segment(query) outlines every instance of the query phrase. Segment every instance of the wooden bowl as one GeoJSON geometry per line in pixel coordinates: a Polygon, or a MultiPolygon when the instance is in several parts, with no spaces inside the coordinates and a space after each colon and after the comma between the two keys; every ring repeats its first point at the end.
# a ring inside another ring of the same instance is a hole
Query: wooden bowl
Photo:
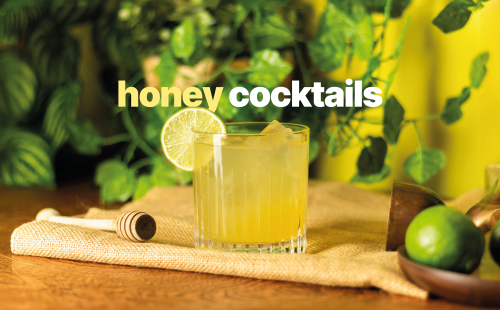
{"type": "Polygon", "coordinates": [[[391,205],[389,215],[386,244],[386,251],[394,251],[398,249],[398,247],[405,244],[405,237],[407,228],[416,215],[427,208],[438,205],[444,205],[443,200],[435,192],[428,188],[423,186],[408,183],[396,180],[394,180],[391,196],[391,205]]]}
{"type": "Polygon", "coordinates": [[[432,268],[413,261],[409,257],[404,245],[397,248],[399,265],[407,278],[418,286],[438,296],[451,301],[477,306],[486,307],[500,307],[500,281],[483,280],[476,276],[432,268]]]}

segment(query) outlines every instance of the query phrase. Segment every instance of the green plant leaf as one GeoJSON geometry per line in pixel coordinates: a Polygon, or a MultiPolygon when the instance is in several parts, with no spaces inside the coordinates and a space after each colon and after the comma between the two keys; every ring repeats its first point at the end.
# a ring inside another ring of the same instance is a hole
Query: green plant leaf
{"type": "Polygon", "coordinates": [[[394,58],[399,58],[403,47],[403,45],[409,25],[409,17],[407,17],[404,22],[403,28],[401,32],[395,47],[393,55],[394,58]]]}
{"type": "Polygon", "coordinates": [[[377,173],[371,174],[364,176],[360,176],[357,172],[352,179],[349,181],[352,183],[357,183],[372,184],[377,183],[381,181],[391,174],[391,170],[390,166],[386,165],[384,165],[381,171],[377,173]]]}
{"type": "MultiPolygon", "coordinates": [[[[411,2],[411,0],[393,0],[390,13],[390,18],[400,18],[404,11],[411,2]]],[[[375,12],[380,13],[384,13],[385,6],[387,1],[385,0],[362,0],[361,2],[370,13],[375,12]]]]}
{"type": "Polygon", "coordinates": [[[356,25],[356,31],[352,38],[352,42],[354,50],[354,54],[361,60],[371,60],[372,49],[374,44],[372,23],[372,19],[370,15],[365,15],[363,21],[356,25]]]}
{"type": "Polygon", "coordinates": [[[198,38],[194,25],[193,21],[191,17],[186,17],[181,24],[174,29],[171,41],[171,45],[173,54],[178,58],[182,58],[185,62],[189,62],[189,59],[195,51],[198,38]]]}
{"type": "Polygon", "coordinates": [[[441,116],[442,121],[447,125],[450,125],[456,122],[461,118],[463,114],[461,110],[462,104],[466,102],[470,95],[470,89],[471,88],[467,87],[463,89],[461,94],[457,97],[448,98],[446,102],[445,107],[441,116]]]}
{"type": "Polygon", "coordinates": [[[402,121],[404,120],[404,109],[399,102],[396,97],[392,96],[386,101],[384,106],[383,127],[383,132],[386,139],[389,144],[396,144],[398,139],[401,128],[402,121]]]}
{"type": "Polygon", "coordinates": [[[100,190],[100,195],[104,202],[104,203],[123,202],[127,201],[131,197],[135,191],[137,187],[137,179],[133,171],[128,171],[125,173],[120,175],[113,179],[108,181],[101,185],[100,190]]]}
{"type": "Polygon", "coordinates": [[[43,7],[40,5],[40,1],[32,0],[26,0],[22,1],[16,0],[6,0],[0,6],[0,20],[2,21],[0,24],[0,37],[3,35],[8,37],[15,36],[19,36],[23,34],[43,15],[44,11],[43,7]]]}
{"type": "Polygon", "coordinates": [[[168,108],[164,108],[159,104],[154,107],[145,107],[141,105],[137,108],[142,117],[142,120],[138,129],[142,131],[142,135],[148,144],[155,149],[161,149],[161,133],[163,126],[168,118],[176,112],[182,108],[173,107],[173,98],[171,98],[171,104],[168,108]]]}
{"type": "Polygon", "coordinates": [[[78,43],[71,35],[67,33],[65,28],[58,26],[50,20],[42,20],[37,26],[29,38],[27,50],[29,51],[32,65],[39,78],[40,83],[45,86],[50,88],[62,85],[75,78],[78,70],[78,43]]]}
{"type": "Polygon", "coordinates": [[[53,0],[51,1],[46,1],[49,5],[49,13],[50,19],[60,24],[71,25],[88,21],[92,18],[95,18],[98,14],[103,6],[103,2],[99,0],[88,0],[83,3],[77,0],[53,0]]]}
{"type": "Polygon", "coordinates": [[[263,49],[267,48],[274,49],[278,49],[283,48],[290,45],[294,41],[293,32],[291,28],[279,15],[271,13],[271,14],[266,14],[262,24],[257,27],[254,26],[256,44],[258,49],[263,49]]]}
{"type": "Polygon", "coordinates": [[[136,46],[130,44],[131,34],[128,28],[124,29],[120,28],[121,23],[116,13],[107,13],[98,18],[94,24],[92,32],[93,44],[99,54],[103,58],[108,60],[113,64],[122,70],[126,69],[131,72],[138,72],[141,68],[141,64],[138,58],[139,51],[136,46]]]}
{"type": "Polygon", "coordinates": [[[387,152],[387,144],[385,140],[381,137],[369,137],[370,141],[371,141],[370,146],[363,148],[358,158],[357,164],[358,172],[359,176],[364,177],[369,175],[378,173],[382,170],[387,152]]]}
{"type": "Polygon", "coordinates": [[[134,171],[129,170],[125,164],[116,159],[113,159],[102,162],[97,168],[94,182],[98,185],[100,185],[100,195],[105,203],[120,202],[124,202],[130,198],[136,190],[137,186],[137,178],[134,171]]]}
{"type": "Polygon", "coordinates": [[[100,0],[86,0],[82,6],[82,1],[74,0],[53,0],[48,2],[50,5],[50,19],[54,21],[59,24],[71,25],[74,24],[88,21],[91,17],[97,17],[97,16],[104,4],[104,2],[100,0]]]}
{"type": "Polygon", "coordinates": [[[315,139],[310,139],[309,148],[309,163],[313,162],[319,155],[321,150],[321,145],[319,141],[315,139]]]}
{"type": "Polygon", "coordinates": [[[35,101],[37,85],[37,80],[35,75],[29,66],[15,55],[8,52],[0,54],[0,127],[5,127],[10,125],[14,125],[20,121],[25,120],[32,108],[35,101]]]}
{"type": "Polygon", "coordinates": [[[51,147],[56,149],[65,143],[69,136],[67,126],[70,122],[74,122],[76,119],[77,111],[79,106],[82,87],[79,82],[75,81],[65,86],[59,88],[55,90],[49,99],[49,103],[45,114],[42,126],[42,130],[45,136],[51,140],[51,147]]]}
{"type": "Polygon", "coordinates": [[[278,51],[269,49],[259,51],[254,54],[250,62],[252,72],[247,76],[250,83],[268,88],[273,88],[278,86],[292,70],[292,66],[282,59],[278,51]]]}
{"type": "Polygon", "coordinates": [[[216,114],[225,122],[229,120],[233,120],[235,115],[243,108],[238,108],[234,106],[230,103],[229,97],[230,91],[233,88],[228,84],[227,83],[224,87],[223,91],[220,98],[218,108],[217,106],[216,114]]]}
{"type": "Polygon", "coordinates": [[[162,157],[158,157],[154,159],[154,166],[151,175],[151,180],[155,186],[164,187],[171,187],[177,185],[180,176],[176,168],[168,162],[166,158],[162,157]]]}
{"type": "Polygon", "coordinates": [[[183,171],[179,169],[177,169],[179,173],[180,177],[179,178],[179,184],[182,185],[187,185],[191,183],[192,183],[193,177],[193,173],[188,171],[183,171]]]}
{"type": "Polygon", "coordinates": [[[10,128],[0,131],[0,185],[13,186],[52,186],[55,184],[54,173],[50,155],[49,147],[45,140],[36,134],[14,128],[10,128]]]}
{"type": "Polygon", "coordinates": [[[356,27],[353,21],[341,11],[332,3],[328,3],[326,9],[322,15],[317,31],[315,39],[307,43],[309,54],[314,65],[323,71],[328,72],[333,70],[341,66],[346,52],[346,41],[350,36],[356,27]]]}
{"type": "Polygon", "coordinates": [[[365,87],[368,87],[367,86],[371,81],[372,76],[374,71],[378,69],[379,68],[381,64],[380,59],[380,54],[377,55],[371,58],[369,62],[365,72],[362,78],[364,88],[365,87]]]}
{"type": "Polygon", "coordinates": [[[443,33],[447,33],[455,31],[464,27],[468,21],[472,13],[469,8],[477,6],[472,0],[454,0],[447,5],[438,15],[432,22],[435,26],[439,28],[443,33]]]}
{"type": "Polygon", "coordinates": [[[71,145],[78,153],[86,155],[96,155],[100,153],[103,142],[103,138],[99,132],[89,120],[79,120],[75,122],[68,122],[66,126],[69,133],[69,142],[71,145]]]}
{"type": "Polygon", "coordinates": [[[471,88],[478,88],[481,84],[484,77],[487,71],[486,66],[486,64],[489,58],[489,54],[490,53],[486,52],[477,56],[474,60],[471,67],[470,74],[471,88]]]}
{"type": "Polygon", "coordinates": [[[335,156],[340,154],[344,148],[348,145],[349,141],[349,140],[343,133],[342,124],[339,124],[331,135],[330,135],[327,146],[327,154],[330,156],[335,156]]]}
{"type": "Polygon", "coordinates": [[[409,18],[408,16],[405,20],[402,32],[401,33],[395,48],[393,55],[393,57],[396,57],[397,59],[396,65],[394,66],[392,70],[389,74],[386,81],[385,85],[384,98],[384,102],[387,95],[392,84],[400,62],[401,58],[399,57],[401,52],[405,37],[406,37],[407,30],[409,26],[409,18]]]}
{"type": "Polygon", "coordinates": [[[413,178],[417,183],[421,184],[425,182],[433,176],[442,169],[445,165],[446,160],[445,155],[442,151],[435,149],[419,147],[416,151],[409,156],[405,161],[403,167],[404,172],[413,178]]]}
{"type": "Polygon", "coordinates": [[[128,171],[128,167],[122,162],[116,159],[112,159],[101,162],[98,166],[96,170],[94,181],[95,185],[101,185],[114,179],[119,177],[119,176],[124,174],[128,171]]]}
{"type": "Polygon", "coordinates": [[[154,185],[154,183],[151,177],[151,175],[146,175],[144,174],[138,177],[138,185],[136,190],[133,196],[133,200],[137,200],[143,197],[154,185]]]}
{"type": "Polygon", "coordinates": [[[162,87],[169,87],[173,84],[177,69],[176,64],[169,50],[165,49],[161,56],[161,60],[159,64],[155,69],[155,71],[158,75],[162,87]]]}

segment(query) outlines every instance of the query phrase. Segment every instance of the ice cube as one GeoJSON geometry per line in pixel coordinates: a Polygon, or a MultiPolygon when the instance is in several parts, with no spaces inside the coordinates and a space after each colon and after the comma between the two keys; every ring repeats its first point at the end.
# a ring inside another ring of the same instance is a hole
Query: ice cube
{"type": "Polygon", "coordinates": [[[289,128],[284,127],[281,123],[276,120],[274,120],[261,132],[262,134],[279,133],[293,133],[293,131],[289,128]]]}
{"type": "Polygon", "coordinates": [[[269,124],[261,133],[263,134],[280,133],[286,133],[285,137],[287,142],[292,145],[298,145],[303,143],[306,141],[306,137],[304,135],[300,134],[293,134],[293,133],[292,129],[284,127],[283,125],[276,120],[275,120],[269,124]]]}

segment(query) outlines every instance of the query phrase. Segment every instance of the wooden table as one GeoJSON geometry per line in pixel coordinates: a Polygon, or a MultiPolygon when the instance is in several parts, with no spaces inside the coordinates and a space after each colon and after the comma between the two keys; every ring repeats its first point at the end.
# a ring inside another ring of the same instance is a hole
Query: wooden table
{"type": "Polygon", "coordinates": [[[102,309],[155,309],[159,308],[182,309],[343,309],[471,309],[473,308],[438,300],[428,300],[424,301],[390,294],[374,289],[335,288],[316,285],[272,281],[155,269],[128,267],[13,255],[10,250],[10,237],[14,229],[24,223],[32,220],[40,209],[48,207],[56,208],[64,215],[73,215],[85,213],[88,208],[99,204],[97,189],[86,184],[67,185],[53,191],[45,190],[29,190],[0,188],[0,309],[71,309],[75,308],[102,309]]]}

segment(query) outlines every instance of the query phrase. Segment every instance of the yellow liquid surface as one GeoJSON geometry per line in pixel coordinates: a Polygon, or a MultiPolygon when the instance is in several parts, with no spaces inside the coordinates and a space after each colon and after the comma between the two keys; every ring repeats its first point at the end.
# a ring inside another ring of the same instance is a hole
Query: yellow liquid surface
{"type": "Polygon", "coordinates": [[[305,235],[308,169],[308,141],[292,145],[286,142],[281,144],[268,146],[254,146],[240,143],[218,146],[202,143],[195,143],[194,186],[196,210],[196,238],[200,240],[238,244],[260,244],[287,241],[305,235]]]}

